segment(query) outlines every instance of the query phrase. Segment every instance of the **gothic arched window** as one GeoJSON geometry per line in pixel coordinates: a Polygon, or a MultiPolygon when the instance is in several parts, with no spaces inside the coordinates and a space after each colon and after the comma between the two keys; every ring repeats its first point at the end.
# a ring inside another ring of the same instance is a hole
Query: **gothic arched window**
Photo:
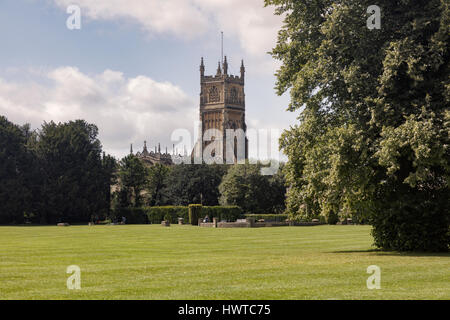
{"type": "Polygon", "coordinates": [[[217,87],[213,86],[209,91],[209,102],[219,102],[220,100],[220,96],[217,87]]]}

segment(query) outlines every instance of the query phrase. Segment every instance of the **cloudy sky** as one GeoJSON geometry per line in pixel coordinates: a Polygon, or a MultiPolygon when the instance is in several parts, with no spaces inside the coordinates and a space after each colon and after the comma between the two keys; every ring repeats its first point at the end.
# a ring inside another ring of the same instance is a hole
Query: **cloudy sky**
{"type": "MultiPolygon", "coordinates": [[[[239,74],[240,60],[244,59],[246,67],[246,118],[248,127],[255,129],[285,129],[295,123],[296,115],[285,111],[289,100],[287,95],[278,98],[274,91],[276,63],[267,53],[275,44],[277,31],[281,25],[281,18],[273,15],[273,8],[264,8],[262,0],[0,0],[0,113],[17,124],[29,123],[36,129],[45,121],[61,122],[79,118],[97,124],[105,151],[118,157],[126,155],[132,142],[136,151],[142,148],[144,139],[151,148],[159,142],[163,148],[172,146],[171,136],[175,129],[184,128],[193,133],[199,110],[199,59],[204,56],[207,74],[214,74],[221,56],[220,31],[224,31],[224,52],[228,57],[230,74],[239,74]],[[66,25],[68,6],[74,4],[81,8],[81,30],[69,30],[66,25]]],[[[250,141],[250,147],[255,153],[257,144],[250,141]]]]}

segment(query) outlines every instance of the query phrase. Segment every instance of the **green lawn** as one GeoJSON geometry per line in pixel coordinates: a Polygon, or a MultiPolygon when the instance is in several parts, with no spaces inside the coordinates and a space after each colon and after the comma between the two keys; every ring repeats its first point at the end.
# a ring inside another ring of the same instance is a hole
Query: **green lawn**
{"type": "Polygon", "coordinates": [[[369,226],[337,226],[291,227],[248,229],[211,229],[188,226],[174,226],[167,228],[156,225],[124,226],[18,227],[0,227],[0,299],[450,299],[450,254],[404,254],[373,251],[369,226]],[[70,265],[78,265],[81,269],[81,290],[68,290],[66,286],[66,268],[70,265]],[[366,286],[368,265],[378,265],[381,269],[381,290],[368,290],[366,286]]]}

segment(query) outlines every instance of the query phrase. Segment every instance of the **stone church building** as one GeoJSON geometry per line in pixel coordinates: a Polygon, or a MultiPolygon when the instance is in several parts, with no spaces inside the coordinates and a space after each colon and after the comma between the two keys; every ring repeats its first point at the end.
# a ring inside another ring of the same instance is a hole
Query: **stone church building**
{"type": "MultiPolygon", "coordinates": [[[[167,165],[171,165],[173,164],[172,157],[167,151],[167,147],[165,153],[161,153],[160,143],[159,145],[158,143],[158,150],[155,146],[155,152],[151,151],[149,152],[147,148],[146,141],[144,141],[144,147],[142,152],[137,152],[136,155],[138,158],[142,160],[144,164],[146,164],[150,166],[157,164],[157,163],[167,165]]],[[[131,148],[131,153],[133,153],[132,149],[131,148]]]]}
{"type": "MultiPolygon", "coordinates": [[[[245,93],[244,89],[245,79],[245,69],[243,60],[241,61],[240,72],[240,76],[228,74],[228,66],[227,57],[225,56],[223,62],[219,64],[215,75],[205,75],[205,65],[202,57],[200,68],[200,107],[199,118],[201,125],[200,131],[201,135],[200,140],[195,145],[190,157],[192,161],[197,160],[204,161],[204,149],[212,150],[211,156],[222,160],[219,162],[228,163],[236,163],[248,159],[248,141],[245,135],[247,129],[245,119],[245,93]],[[226,136],[232,132],[233,136],[226,136]],[[209,145],[214,142],[214,147],[209,145]],[[216,138],[214,132],[218,133],[216,138]],[[242,134],[236,134],[237,131],[242,134]]],[[[143,151],[135,154],[145,163],[151,165],[158,163],[169,165],[174,164],[173,157],[180,157],[180,155],[176,155],[174,150],[171,156],[167,151],[167,147],[165,153],[161,153],[160,145],[153,151],[148,151],[145,141],[143,151]]]]}

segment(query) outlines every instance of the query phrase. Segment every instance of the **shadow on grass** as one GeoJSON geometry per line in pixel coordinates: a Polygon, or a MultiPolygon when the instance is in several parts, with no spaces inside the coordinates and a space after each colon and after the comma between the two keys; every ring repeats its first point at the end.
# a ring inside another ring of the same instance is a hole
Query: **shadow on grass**
{"type": "Polygon", "coordinates": [[[450,259],[450,252],[407,252],[391,251],[387,251],[379,249],[370,249],[366,250],[345,250],[328,252],[331,253],[338,254],[343,253],[341,254],[358,253],[373,253],[379,256],[393,256],[416,257],[449,257],[450,259]]]}

